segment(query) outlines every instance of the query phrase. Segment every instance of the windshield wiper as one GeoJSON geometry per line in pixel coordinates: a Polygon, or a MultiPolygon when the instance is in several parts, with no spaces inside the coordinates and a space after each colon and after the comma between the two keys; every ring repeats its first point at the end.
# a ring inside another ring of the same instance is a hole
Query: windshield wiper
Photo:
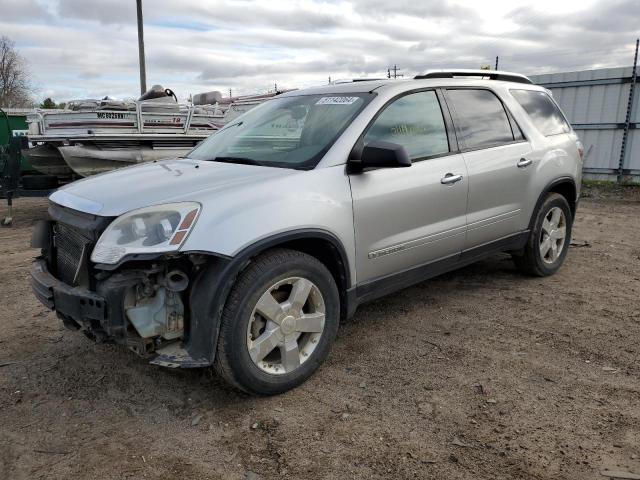
{"type": "Polygon", "coordinates": [[[219,156],[211,159],[210,161],[220,162],[225,163],[233,163],[238,164],[251,165],[264,166],[263,163],[256,160],[244,157],[224,156],[219,156]]]}

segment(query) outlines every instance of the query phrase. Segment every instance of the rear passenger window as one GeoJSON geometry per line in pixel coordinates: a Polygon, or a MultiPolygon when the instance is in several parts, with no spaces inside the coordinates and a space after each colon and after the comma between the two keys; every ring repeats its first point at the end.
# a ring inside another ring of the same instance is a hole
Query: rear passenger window
{"type": "Polygon", "coordinates": [[[443,154],[449,152],[449,145],[443,116],[435,91],[424,91],[403,96],[387,106],[370,127],[364,137],[365,145],[375,140],[395,143],[404,146],[412,160],[443,154]]]}
{"type": "Polygon", "coordinates": [[[543,135],[547,136],[570,132],[570,127],[564,117],[555,103],[545,92],[526,90],[510,90],[513,96],[528,114],[536,127],[543,135]]]}
{"type": "MultiPolygon", "coordinates": [[[[511,142],[522,137],[518,129],[518,137],[514,136],[507,114],[501,102],[494,93],[488,90],[460,89],[452,89],[447,91],[448,98],[452,101],[457,120],[456,124],[466,149],[485,148],[511,142]]],[[[514,121],[514,128],[518,128],[514,121]]]]}

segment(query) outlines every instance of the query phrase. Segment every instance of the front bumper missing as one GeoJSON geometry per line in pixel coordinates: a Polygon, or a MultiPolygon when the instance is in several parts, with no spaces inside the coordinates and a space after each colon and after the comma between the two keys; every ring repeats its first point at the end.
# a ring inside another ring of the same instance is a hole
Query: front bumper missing
{"type": "Polygon", "coordinates": [[[41,303],[51,310],[55,310],[66,326],[76,330],[80,328],[93,340],[105,342],[110,341],[128,346],[139,354],[145,356],[155,351],[158,355],[151,360],[152,364],[174,368],[191,368],[208,366],[212,361],[202,357],[196,359],[177,341],[163,345],[159,349],[152,339],[143,339],[131,333],[127,327],[128,323],[124,309],[124,291],[141,279],[140,272],[116,273],[98,286],[98,294],[82,287],[72,287],[57,279],[49,272],[45,258],[36,258],[32,264],[31,275],[32,290],[41,303]]]}
{"type": "Polygon", "coordinates": [[[37,258],[33,263],[31,273],[31,281],[34,294],[41,302],[51,310],[55,310],[74,321],[79,325],[94,321],[102,323],[107,319],[106,302],[102,297],[84,288],[70,286],[57,279],[48,271],[44,258],[37,258]]]}

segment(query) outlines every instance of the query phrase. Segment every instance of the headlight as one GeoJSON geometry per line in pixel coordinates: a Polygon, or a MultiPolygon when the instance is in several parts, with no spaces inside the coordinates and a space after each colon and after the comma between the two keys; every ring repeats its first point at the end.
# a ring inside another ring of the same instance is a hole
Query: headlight
{"type": "Polygon", "coordinates": [[[100,237],[91,255],[91,260],[96,263],[117,264],[125,255],[132,254],[155,253],[178,251],[197,219],[201,206],[194,202],[180,202],[153,206],[131,211],[122,215],[112,222],[100,237]]]}

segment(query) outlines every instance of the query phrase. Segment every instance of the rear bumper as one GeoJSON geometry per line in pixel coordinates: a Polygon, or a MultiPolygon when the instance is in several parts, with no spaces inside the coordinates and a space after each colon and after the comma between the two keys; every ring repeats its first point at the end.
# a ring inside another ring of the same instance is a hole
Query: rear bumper
{"type": "Polygon", "coordinates": [[[66,317],[72,319],[80,325],[93,321],[102,323],[106,318],[107,313],[105,300],[100,296],[84,288],[70,286],[55,278],[48,270],[45,260],[37,257],[33,262],[31,270],[31,279],[32,289],[37,299],[48,308],[56,311],[66,317]]]}

